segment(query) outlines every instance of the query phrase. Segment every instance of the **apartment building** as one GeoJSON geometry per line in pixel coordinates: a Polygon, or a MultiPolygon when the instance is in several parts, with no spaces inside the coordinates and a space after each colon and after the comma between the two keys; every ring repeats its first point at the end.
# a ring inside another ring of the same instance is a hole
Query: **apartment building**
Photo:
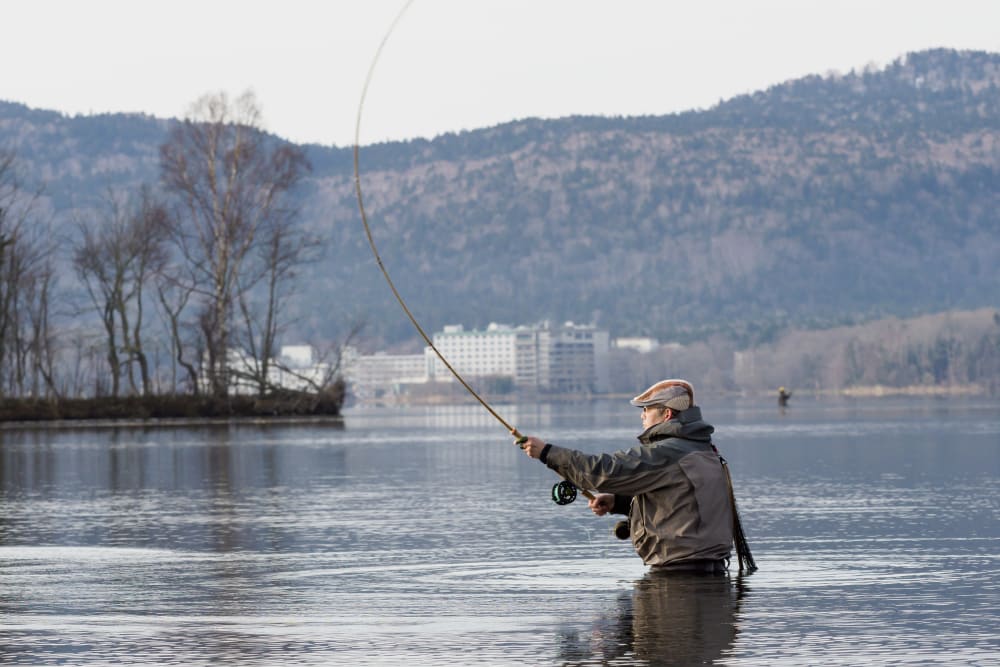
{"type": "MultiPolygon", "coordinates": [[[[515,327],[492,323],[484,331],[467,331],[460,325],[449,325],[433,336],[434,345],[455,369],[464,377],[510,377],[518,389],[552,393],[599,393],[607,391],[609,382],[608,363],[609,333],[588,325],[576,325],[570,322],[559,325],[543,322],[536,325],[515,327]]],[[[444,364],[429,349],[431,377],[438,381],[449,381],[453,379],[444,364]]]]}

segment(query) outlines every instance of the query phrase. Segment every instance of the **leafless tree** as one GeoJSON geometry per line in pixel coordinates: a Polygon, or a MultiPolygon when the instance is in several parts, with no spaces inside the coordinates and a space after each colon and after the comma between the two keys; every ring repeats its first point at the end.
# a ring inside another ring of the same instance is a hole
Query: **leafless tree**
{"type": "Polygon", "coordinates": [[[137,199],[108,193],[106,215],[97,221],[80,225],[80,239],[73,256],[73,265],[99,315],[105,332],[107,361],[111,378],[111,396],[119,397],[121,377],[128,378],[131,394],[151,395],[152,391],[150,366],[143,342],[146,303],[144,293],[153,276],[162,271],[167,262],[166,235],[168,220],[166,208],[152,195],[148,188],[143,188],[137,199]],[[140,386],[136,384],[134,367],[139,371],[140,386]]]}
{"type": "Polygon", "coordinates": [[[259,273],[251,276],[250,283],[258,286],[256,290],[240,289],[238,303],[242,327],[241,335],[236,340],[248,352],[252,364],[247,379],[257,386],[259,396],[270,390],[270,373],[277,350],[277,343],[286,323],[283,314],[283,306],[293,286],[297,269],[306,263],[314,260],[317,244],[295,225],[293,215],[279,216],[264,232],[264,240],[257,249],[254,265],[259,273]]]}
{"type": "Polygon", "coordinates": [[[168,266],[156,278],[157,300],[162,318],[167,327],[170,344],[172,363],[171,381],[170,385],[173,392],[179,385],[177,370],[178,365],[183,371],[190,393],[198,395],[200,391],[196,363],[187,353],[189,349],[194,349],[193,359],[200,359],[201,341],[200,333],[195,330],[193,343],[186,339],[185,332],[192,330],[184,325],[183,314],[189,303],[195,290],[193,282],[181,278],[178,272],[181,267],[168,266]]]}
{"type": "MultiPolygon", "coordinates": [[[[200,318],[205,338],[204,369],[213,395],[226,396],[230,379],[229,348],[240,339],[234,331],[242,297],[275,271],[262,270],[258,260],[295,214],[285,206],[285,197],[310,167],[301,149],[275,140],[262,132],[260,111],[253,93],[246,93],[231,102],[223,92],[202,97],[192,107],[186,119],[174,127],[161,150],[161,176],[166,189],[178,198],[185,216],[172,238],[193,276],[192,288],[200,303],[200,318]]],[[[275,324],[264,324],[264,333],[276,331],[275,324]]]]}
{"type": "Polygon", "coordinates": [[[16,167],[16,158],[13,152],[0,149],[0,395],[11,394],[22,396],[47,396],[57,392],[54,370],[55,349],[50,317],[50,306],[54,280],[53,262],[55,246],[46,224],[36,218],[35,207],[40,193],[23,188],[16,167]]]}

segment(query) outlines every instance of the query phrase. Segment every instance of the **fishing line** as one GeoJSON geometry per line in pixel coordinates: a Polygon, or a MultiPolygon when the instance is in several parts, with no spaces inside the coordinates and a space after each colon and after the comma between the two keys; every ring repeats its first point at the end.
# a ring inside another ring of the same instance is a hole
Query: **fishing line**
{"type": "Polygon", "coordinates": [[[354,181],[358,204],[367,239],[380,270],[397,301],[421,337],[447,369],[476,400],[513,435],[519,439],[525,437],[506,421],[473,389],[440,352],[414,316],[396,287],[383,263],[372,234],[364,206],[360,177],[359,163],[360,145],[360,132],[363,108],[369,85],[382,52],[391,35],[407,10],[414,0],[408,0],[396,16],[378,47],[367,74],[358,108],[354,140],[354,181]]]}
{"type": "MultiPolygon", "coordinates": [[[[411,311],[405,302],[386,269],[375,242],[367,217],[362,193],[359,164],[361,123],[365,99],[377,64],[385,46],[396,27],[414,0],[408,0],[395,17],[377,49],[367,73],[358,107],[355,130],[353,152],[354,181],[359,210],[368,242],[380,270],[395,298],[408,318],[423,340],[448,370],[473,397],[520,442],[526,439],[516,428],[509,423],[484,400],[457,371],[437,348],[411,311]]],[[[572,483],[567,481],[556,485],[564,490],[565,495],[569,495],[568,489],[563,485],[572,483]]],[[[581,493],[589,499],[595,498],[589,491],[581,488],[581,493]]]]}

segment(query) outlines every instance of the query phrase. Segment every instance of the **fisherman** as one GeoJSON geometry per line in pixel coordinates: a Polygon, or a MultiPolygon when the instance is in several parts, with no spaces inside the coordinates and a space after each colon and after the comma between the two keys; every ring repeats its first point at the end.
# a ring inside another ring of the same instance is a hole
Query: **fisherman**
{"type": "Polygon", "coordinates": [[[787,406],[789,400],[792,394],[783,386],[778,388],[778,401],[779,407],[783,408],[787,406]]]}
{"type": "Polygon", "coordinates": [[[642,409],[641,418],[644,431],[638,436],[639,446],[609,454],[592,455],[546,443],[532,435],[517,443],[529,457],[538,459],[578,487],[599,491],[588,503],[598,517],[608,513],[628,515],[629,531],[635,550],[645,563],[658,571],[723,573],[727,568],[738,523],[734,524],[735,505],[732,500],[728,472],[711,439],[714,427],[703,421],[700,408],[694,404],[694,389],[688,381],[670,378],[655,384],[631,400],[631,404],[642,409]]]}

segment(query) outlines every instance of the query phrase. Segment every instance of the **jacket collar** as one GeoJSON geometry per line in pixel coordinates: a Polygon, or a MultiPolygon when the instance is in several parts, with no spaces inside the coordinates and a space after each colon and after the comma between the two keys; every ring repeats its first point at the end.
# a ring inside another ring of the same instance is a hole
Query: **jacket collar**
{"type": "Polygon", "coordinates": [[[693,406],[686,410],[678,413],[671,419],[652,426],[638,436],[639,441],[645,444],[673,437],[705,442],[711,442],[711,436],[715,428],[702,420],[700,407],[693,406]]]}

